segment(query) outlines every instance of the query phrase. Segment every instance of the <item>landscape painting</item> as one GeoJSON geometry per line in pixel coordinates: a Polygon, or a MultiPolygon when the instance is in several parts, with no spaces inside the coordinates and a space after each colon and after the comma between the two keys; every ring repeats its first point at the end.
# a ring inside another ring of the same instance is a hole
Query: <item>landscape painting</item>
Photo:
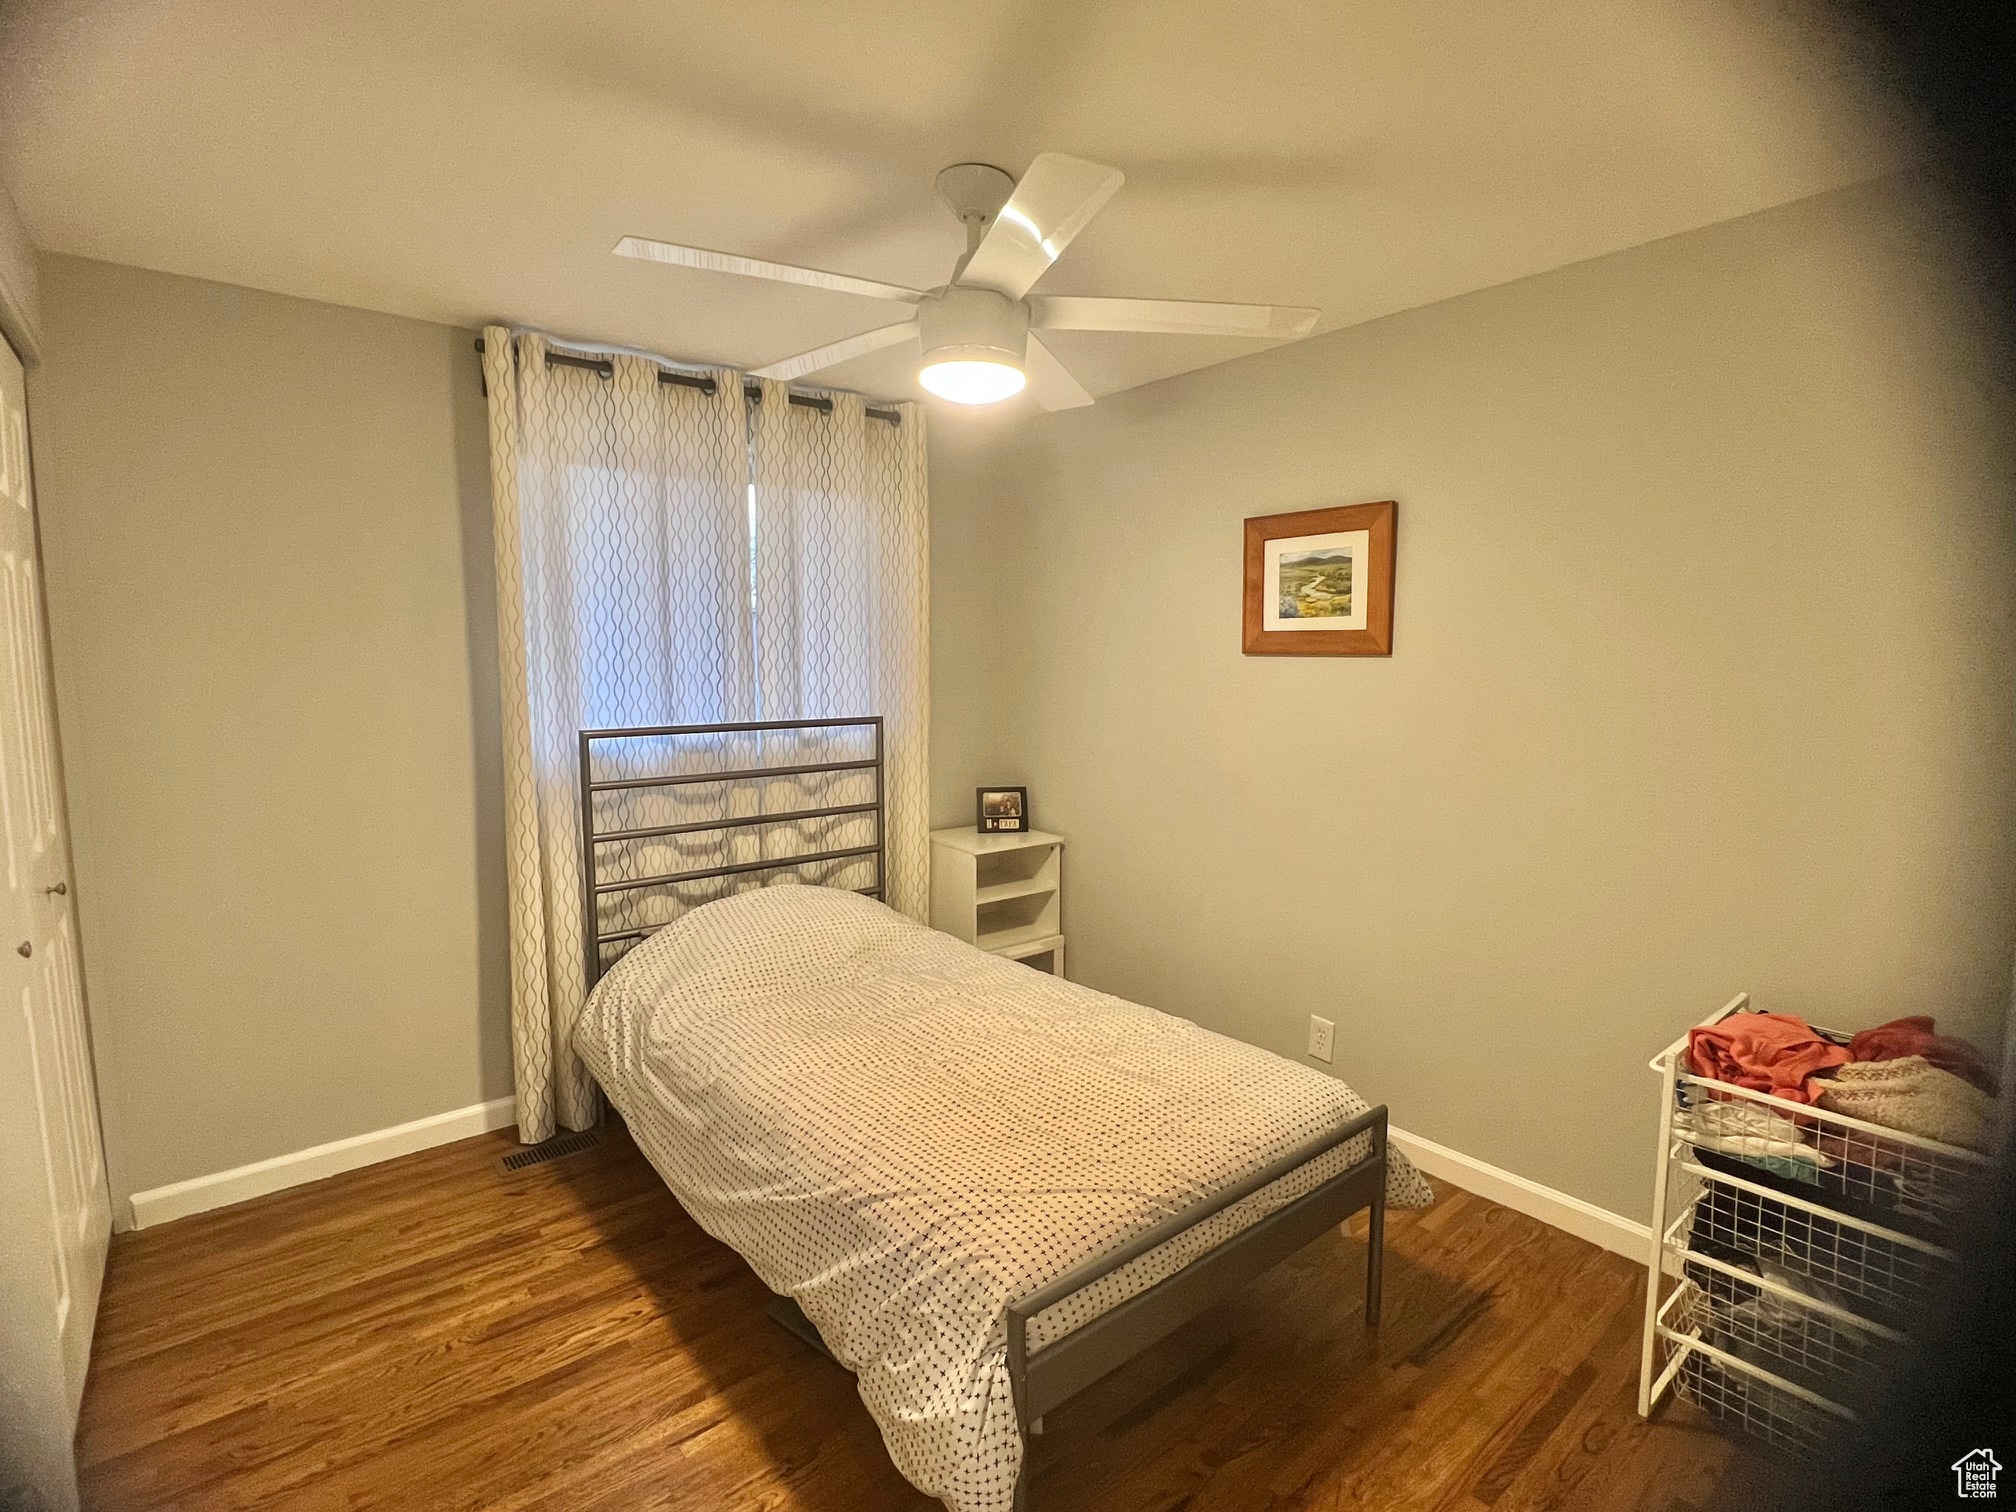
{"type": "Polygon", "coordinates": [[[1277,613],[1281,619],[1348,619],[1352,614],[1353,575],[1354,569],[1353,553],[1347,546],[1310,551],[1284,552],[1279,559],[1276,589],[1277,613]]]}
{"type": "Polygon", "coordinates": [[[1269,632],[1335,632],[1361,629],[1365,622],[1369,542],[1368,532],[1359,530],[1274,538],[1264,543],[1264,621],[1269,632]]]}
{"type": "Polygon", "coordinates": [[[1391,654],[1394,593],[1395,503],[1391,500],[1246,517],[1243,523],[1241,650],[1249,656],[1385,656],[1391,654]]]}

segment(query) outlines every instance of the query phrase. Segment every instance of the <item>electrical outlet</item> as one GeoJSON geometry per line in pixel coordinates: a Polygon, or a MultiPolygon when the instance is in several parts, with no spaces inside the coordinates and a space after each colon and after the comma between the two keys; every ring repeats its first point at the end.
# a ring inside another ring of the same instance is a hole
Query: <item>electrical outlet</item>
{"type": "Polygon", "coordinates": [[[1308,1055],[1327,1064],[1333,1061],[1334,1022],[1311,1014],[1308,1027],[1308,1055]]]}

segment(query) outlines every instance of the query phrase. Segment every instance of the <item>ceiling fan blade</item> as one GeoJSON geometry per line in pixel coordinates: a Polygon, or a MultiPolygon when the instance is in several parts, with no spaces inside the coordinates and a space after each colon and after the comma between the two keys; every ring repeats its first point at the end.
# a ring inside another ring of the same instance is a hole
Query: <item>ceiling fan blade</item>
{"type": "Polygon", "coordinates": [[[1047,411],[1089,406],[1096,401],[1072,376],[1048,349],[1032,336],[1028,339],[1024,364],[1032,397],[1047,411]]]}
{"type": "Polygon", "coordinates": [[[788,382],[855,358],[899,343],[915,336],[918,329],[916,321],[901,321],[752,370],[752,376],[788,382]]]}
{"type": "Polygon", "coordinates": [[[1038,154],[997,215],[958,276],[957,283],[994,289],[1019,300],[1121,186],[1125,176],[1116,169],[1060,154],[1038,154]]]}
{"type": "Polygon", "coordinates": [[[1309,335],[1321,313],[1311,308],[1186,301],[1057,296],[1031,296],[1031,328],[1042,329],[1213,335],[1287,340],[1309,335]]]}
{"type": "Polygon", "coordinates": [[[796,284],[888,300],[913,303],[922,297],[921,291],[846,275],[625,235],[613,248],[615,255],[703,270],[796,284]]]}

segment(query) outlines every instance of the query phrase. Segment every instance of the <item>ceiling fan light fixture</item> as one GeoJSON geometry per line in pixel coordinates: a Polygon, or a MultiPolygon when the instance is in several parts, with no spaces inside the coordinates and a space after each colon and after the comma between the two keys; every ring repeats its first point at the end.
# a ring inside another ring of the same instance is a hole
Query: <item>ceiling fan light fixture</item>
{"type": "Polygon", "coordinates": [[[1030,292],[1125,181],[1120,170],[1066,155],[1039,152],[1019,179],[984,163],[955,163],[940,171],[935,182],[940,196],[964,228],[966,252],[953,267],[947,285],[926,292],[858,277],[629,235],[614,247],[616,254],[695,270],[811,287],[913,306],[916,315],[779,359],[751,371],[758,377],[786,383],[916,339],[920,351],[917,384],[933,396],[971,407],[998,403],[1026,390],[1040,409],[1055,411],[1092,405],[1094,398],[1033,330],[1149,333],[1285,341],[1310,335],[1321,316],[1315,309],[1197,301],[1037,294],[1030,292]]]}
{"type": "Polygon", "coordinates": [[[1027,306],[996,291],[954,285],[927,295],[918,306],[919,341],[922,352],[918,380],[928,392],[953,402],[969,405],[995,404],[1020,392],[1026,386],[1027,306]]]}
{"type": "Polygon", "coordinates": [[[930,393],[952,402],[976,406],[1000,402],[1022,391],[1026,384],[1026,376],[1020,367],[998,360],[954,357],[929,361],[919,371],[919,381],[930,393]]]}

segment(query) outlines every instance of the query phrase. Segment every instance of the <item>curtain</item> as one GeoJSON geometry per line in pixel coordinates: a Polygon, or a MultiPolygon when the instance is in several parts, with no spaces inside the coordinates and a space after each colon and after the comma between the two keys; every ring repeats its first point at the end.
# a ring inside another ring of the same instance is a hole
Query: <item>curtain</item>
{"type": "Polygon", "coordinates": [[[717,373],[716,393],[657,382],[658,366],[636,356],[612,356],[612,375],[546,363],[547,341],[493,327],[485,331],[484,367],[489,394],[506,789],[506,847],[512,965],[514,1070],[520,1138],[529,1143],[593,1124],[598,1111],[591,1080],[570,1049],[570,1033],[585,997],[576,749],[581,728],[724,721],[754,717],[749,613],[745,421],[738,377],[717,373]]]}
{"type": "MultiPolygon", "coordinates": [[[[577,735],[582,729],[882,714],[885,721],[888,902],[921,920],[926,900],[926,498],[921,414],[903,405],[900,425],[869,419],[858,397],[836,394],[831,413],[793,404],[780,384],[749,405],[739,373],[715,371],[715,392],[658,381],[659,364],[638,356],[596,353],[609,372],[547,362],[547,338],[493,326],[485,330],[502,689],[514,1061],[519,1137],[528,1143],[591,1125],[599,1112],[591,1079],[571,1050],[571,1032],[586,996],[587,934],[657,924],[736,885],[723,880],[598,897],[592,921],[582,916],[577,735]]],[[[597,794],[597,832],[871,802],[873,777],[857,769],[746,784],[700,784],[597,794]]],[[[867,850],[876,843],[871,816],[856,815],[622,842],[597,850],[600,877],[662,876],[737,861],[867,850]]],[[[864,757],[862,734],[722,737],[707,749],[647,739],[599,746],[596,778],[780,764],[780,744],[813,753],[799,765],[864,757]]],[[[869,888],[873,858],[856,854],[800,869],[804,880],[869,888]]]]}
{"type": "MultiPolygon", "coordinates": [[[[762,379],[760,402],[752,406],[750,459],[755,560],[754,636],[763,719],[819,719],[879,712],[885,722],[888,905],[922,923],[928,911],[928,545],[926,468],[922,417],[915,405],[902,406],[900,425],[868,416],[861,396],[835,392],[830,413],[790,403],[787,385],[762,379]]],[[[872,819],[855,816],[763,831],[767,857],[851,848],[872,841],[872,819]]],[[[794,807],[832,807],[862,796],[839,775],[795,778],[794,807]]],[[[866,886],[873,871],[855,862],[831,868],[817,879],[830,885],[866,886]]],[[[856,753],[813,738],[799,742],[810,759],[845,759],[856,753]]]]}

